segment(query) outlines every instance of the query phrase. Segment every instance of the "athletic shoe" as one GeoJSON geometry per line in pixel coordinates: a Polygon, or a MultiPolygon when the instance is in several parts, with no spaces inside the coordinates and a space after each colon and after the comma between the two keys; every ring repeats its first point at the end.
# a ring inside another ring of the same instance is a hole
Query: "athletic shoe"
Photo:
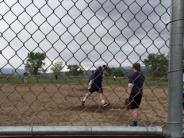
{"type": "Polygon", "coordinates": [[[105,103],[104,102],[103,107],[106,107],[110,105],[110,103],[105,103]]]}
{"type": "Polygon", "coordinates": [[[138,125],[137,121],[133,121],[131,125],[129,126],[135,127],[139,126],[138,125]]]}
{"type": "Polygon", "coordinates": [[[81,101],[81,107],[85,107],[85,101],[81,101]]]}

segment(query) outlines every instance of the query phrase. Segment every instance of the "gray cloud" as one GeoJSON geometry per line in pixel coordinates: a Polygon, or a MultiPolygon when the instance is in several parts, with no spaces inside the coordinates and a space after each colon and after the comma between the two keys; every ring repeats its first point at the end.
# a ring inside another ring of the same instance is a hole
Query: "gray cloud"
{"type": "Polygon", "coordinates": [[[79,0],[74,2],[65,0],[64,1],[52,0],[47,1],[43,0],[34,0],[32,4],[28,1],[20,0],[19,3],[14,4],[11,0],[7,0],[5,5],[4,1],[0,3],[0,14],[2,15],[0,19],[0,30],[1,34],[0,39],[0,47],[3,55],[0,55],[2,59],[0,66],[12,66],[16,68],[23,68],[27,54],[31,51],[47,53],[46,68],[56,61],[62,60],[67,64],[81,64],[85,69],[89,69],[94,66],[107,63],[111,66],[125,66],[129,65],[133,62],[144,60],[149,53],[158,53],[158,52],[166,54],[168,53],[168,44],[169,34],[165,24],[169,22],[170,18],[170,9],[169,11],[170,3],[166,0],[161,1],[159,0],[150,1],[144,0],[123,0],[125,1],[117,0],[99,0],[87,1],[79,0]],[[12,6],[11,9],[7,6],[12,6]],[[87,7],[88,3],[90,7],[87,7]]]}

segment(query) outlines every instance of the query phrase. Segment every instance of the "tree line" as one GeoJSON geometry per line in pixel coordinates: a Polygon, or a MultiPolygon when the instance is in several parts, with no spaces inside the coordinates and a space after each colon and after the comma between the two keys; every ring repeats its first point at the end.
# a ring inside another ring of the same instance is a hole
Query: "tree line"
{"type": "MultiPolygon", "coordinates": [[[[142,62],[145,64],[145,68],[148,73],[149,76],[156,77],[160,77],[165,76],[167,75],[168,65],[168,57],[163,54],[152,54],[154,53],[148,55],[148,57],[142,62]]],[[[42,73],[46,73],[48,69],[44,69],[45,64],[44,60],[46,59],[46,53],[42,53],[36,52],[38,53],[30,52],[27,57],[25,68],[26,72],[30,74],[31,75],[38,75],[42,73]]],[[[58,61],[51,66],[51,70],[57,81],[58,77],[61,73],[64,67],[65,66],[66,66],[68,71],[67,70],[66,74],[74,76],[77,76],[83,74],[85,71],[81,66],[76,64],[72,65],[64,65],[62,61],[58,61]]],[[[117,76],[121,77],[125,75],[125,73],[120,67],[118,68],[109,68],[108,71],[107,75],[112,76],[117,76]]]]}

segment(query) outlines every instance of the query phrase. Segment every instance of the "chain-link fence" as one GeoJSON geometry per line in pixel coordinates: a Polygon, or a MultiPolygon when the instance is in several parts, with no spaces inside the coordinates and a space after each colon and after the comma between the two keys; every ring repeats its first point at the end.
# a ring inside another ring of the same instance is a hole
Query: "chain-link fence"
{"type": "Polygon", "coordinates": [[[132,71],[132,64],[136,62],[140,62],[145,79],[142,100],[139,111],[139,117],[138,122],[140,126],[165,126],[167,119],[167,71],[169,36],[169,32],[167,24],[170,20],[170,10],[171,2],[167,0],[64,0],[0,0],[0,48],[1,52],[0,57],[1,61],[0,66],[0,120],[1,126],[13,125],[49,125],[74,126],[85,125],[128,126],[132,121],[131,110],[127,110],[124,101],[129,96],[128,91],[128,77],[132,71]],[[91,75],[98,67],[106,64],[108,68],[103,77],[103,92],[111,104],[104,108],[99,99],[98,94],[93,93],[85,103],[85,107],[81,107],[81,101],[83,97],[88,91],[88,82],[91,75]]]}

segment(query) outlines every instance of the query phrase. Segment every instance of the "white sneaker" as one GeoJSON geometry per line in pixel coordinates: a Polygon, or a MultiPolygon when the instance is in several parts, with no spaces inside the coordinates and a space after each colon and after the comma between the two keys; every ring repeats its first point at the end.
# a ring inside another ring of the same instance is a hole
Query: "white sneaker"
{"type": "Polygon", "coordinates": [[[110,105],[110,103],[105,103],[104,102],[103,107],[106,107],[110,105]]]}

